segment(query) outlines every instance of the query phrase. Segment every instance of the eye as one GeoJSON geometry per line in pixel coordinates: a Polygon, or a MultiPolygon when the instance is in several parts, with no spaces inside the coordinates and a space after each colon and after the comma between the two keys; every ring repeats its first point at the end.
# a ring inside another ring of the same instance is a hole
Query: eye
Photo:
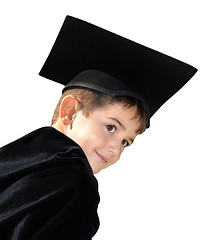
{"type": "Polygon", "coordinates": [[[111,133],[114,133],[116,129],[116,127],[112,125],[106,125],[107,130],[111,133]]]}
{"type": "Polygon", "coordinates": [[[127,140],[123,140],[122,143],[122,144],[124,147],[128,147],[129,145],[128,141],[127,140]]]}

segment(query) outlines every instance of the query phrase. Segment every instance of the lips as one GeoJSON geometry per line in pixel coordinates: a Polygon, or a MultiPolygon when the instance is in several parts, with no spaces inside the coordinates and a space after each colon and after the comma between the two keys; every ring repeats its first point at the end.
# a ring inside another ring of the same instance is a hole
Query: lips
{"type": "Polygon", "coordinates": [[[106,164],[108,162],[107,159],[96,151],[95,150],[96,154],[101,161],[102,162],[106,164]]]}

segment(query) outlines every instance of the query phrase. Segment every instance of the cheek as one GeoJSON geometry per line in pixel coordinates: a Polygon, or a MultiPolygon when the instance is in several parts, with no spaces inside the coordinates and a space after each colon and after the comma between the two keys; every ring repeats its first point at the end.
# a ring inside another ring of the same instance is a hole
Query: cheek
{"type": "Polygon", "coordinates": [[[93,149],[93,150],[97,149],[96,150],[100,148],[104,148],[106,146],[107,142],[107,137],[104,133],[104,132],[99,129],[101,128],[96,128],[98,129],[93,129],[93,131],[91,131],[89,136],[88,137],[88,138],[90,142],[89,144],[93,149]]]}
{"type": "Polygon", "coordinates": [[[90,125],[86,127],[83,128],[78,135],[79,143],[79,144],[87,155],[92,153],[95,150],[106,147],[107,141],[107,137],[103,130],[100,126],[96,124],[97,125],[90,125]]]}

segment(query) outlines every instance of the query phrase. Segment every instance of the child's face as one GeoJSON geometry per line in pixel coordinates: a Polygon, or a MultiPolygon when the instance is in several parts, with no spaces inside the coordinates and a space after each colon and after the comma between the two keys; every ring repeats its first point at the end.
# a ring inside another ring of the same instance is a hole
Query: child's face
{"type": "Polygon", "coordinates": [[[73,121],[72,128],[66,134],[76,142],[80,145],[84,152],[87,157],[94,174],[99,172],[101,170],[108,167],[118,161],[122,152],[126,146],[131,145],[133,141],[137,134],[136,132],[139,128],[140,124],[138,119],[132,119],[136,112],[136,108],[134,107],[127,109],[128,108],[123,108],[123,104],[119,103],[115,103],[97,109],[90,114],[89,117],[85,117],[82,113],[82,111],[77,112],[73,121]]]}

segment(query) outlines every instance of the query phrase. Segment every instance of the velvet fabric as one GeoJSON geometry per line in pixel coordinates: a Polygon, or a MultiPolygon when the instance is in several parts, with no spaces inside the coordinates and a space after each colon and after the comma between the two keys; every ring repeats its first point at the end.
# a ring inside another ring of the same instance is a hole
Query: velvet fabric
{"type": "Polygon", "coordinates": [[[5,146],[0,149],[0,239],[3,240],[67,240],[87,240],[92,238],[98,229],[99,225],[99,221],[97,213],[97,209],[99,201],[98,184],[86,157],[81,148],[69,138],[52,127],[43,127],[5,146]]]}

